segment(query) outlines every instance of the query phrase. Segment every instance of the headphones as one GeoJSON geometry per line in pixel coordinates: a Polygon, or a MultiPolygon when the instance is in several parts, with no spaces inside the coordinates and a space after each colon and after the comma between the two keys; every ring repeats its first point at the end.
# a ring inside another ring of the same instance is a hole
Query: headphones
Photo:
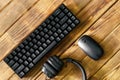
{"type": "MultiPolygon", "coordinates": [[[[54,78],[62,69],[64,65],[64,61],[71,63],[72,63],[78,67],[81,71],[82,75],[82,80],[87,80],[87,78],[85,70],[81,64],[77,61],[75,59],[69,58],[60,59],[59,57],[55,55],[56,56],[52,56],[43,64],[42,68],[42,72],[47,75],[48,78],[54,78]]],[[[90,57],[95,60],[98,60],[103,54],[103,50],[99,44],[89,36],[85,35],[83,36],[78,40],[78,44],[81,49],[90,57]],[[93,53],[95,54],[92,54],[93,53]]]]}

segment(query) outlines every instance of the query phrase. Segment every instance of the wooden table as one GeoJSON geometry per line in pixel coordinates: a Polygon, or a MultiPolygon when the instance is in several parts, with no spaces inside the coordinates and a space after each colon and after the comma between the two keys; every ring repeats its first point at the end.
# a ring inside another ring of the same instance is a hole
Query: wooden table
{"type": "MultiPolygon", "coordinates": [[[[0,80],[21,80],[5,63],[2,59],[8,54],[28,35],[54,11],[59,5],[63,3],[81,20],[81,24],[77,25],[79,26],[73,30],[64,40],[47,55],[46,55],[42,61],[37,64],[33,70],[26,75],[22,80],[45,80],[46,76],[40,71],[40,67],[45,60],[50,56],[55,54],[60,56],[62,58],[66,57],[70,57],[75,59],[79,61],[84,67],[87,73],[87,76],[89,80],[120,80],[120,1],[118,0],[0,0],[0,80]],[[77,42],[78,38],[82,35],[83,35],[86,34],[90,36],[96,40],[104,49],[104,53],[103,57],[99,60],[95,61],[91,59],[78,47],[77,42]]],[[[65,66],[58,76],[55,77],[55,80],[81,80],[81,74],[78,68],[71,64],[65,66]]]]}

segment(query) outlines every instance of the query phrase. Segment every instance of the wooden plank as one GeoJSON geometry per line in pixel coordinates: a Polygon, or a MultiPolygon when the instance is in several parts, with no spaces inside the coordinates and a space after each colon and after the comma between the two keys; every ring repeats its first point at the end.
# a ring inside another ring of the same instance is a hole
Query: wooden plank
{"type": "Polygon", "coordinates": [[[14,73],[10,67],[9,69],[9,66],[3,61],[1,61],[0,64],[0,80],[8,80],[9,76],[10,77],[12,76],[8,74],[13,74],[14,73]],[[6,74],[7,74],[7,75],[6,76],[6,74]]]}
{"type": "MultiPolygon", "coordinates": [[[[118,72],[115,72],[119,70],[119,67],[120,67],[120,50],[101,69],[97,71],[97,73],[95,73],[95,75],[91,76],[90,80],[93,80],[93,79],[99,79],[99,80],[107,79],[108,76],[110,76],[111,74],[116,74],[116,75],[114,75],[114,76],[116,76],[117,78],[115,79],[113,78],[113,79],[111,79],[112,80],[120,79],[120,75],[119,78],[117,76],[120,74],[118,72]]],[[[108,80],[110,80],[109,78],[108,80]]],[[[113,76],[113,75],[112,76],[113,76]]],[[[110,77],[109,77],[110,78],[110,77]]],[[[111,78],[112,78],[112,77],[111,78]]]]}
{"type": "Polygon", "coordinates": [[[0,38],[11,26],[25,14],[34,4],[35,6],[35,3],[39,0],[13,0],[0,14],[0,38]]]}
{"type": "Polygon", "coordinates": [[[0,13],[3,9],[4,8],[11,2],[13,1],[11,0],[0,0],[0,13]]]}
{"type": "MultiPolygon", "coordinates": [[[[0,61],[11,51],[11,47],[14,48],[28,35],[36,28],[37,28],[37,26],[41,23],[42,23],[43,20],[49,15],[61,4],[63,0],[59,0],[61,1],[57,0],[57,1],[55,0],[47,1],[49,0],[41,0],[31,9],[21,18],[3,35],[0,40],[0,44],[4,44],[5,43],[1,43],[1,39],[3,40],[5,37],[4,35],[8,34],[11,39],[12,37],[12,42],[13,40],[16,44],[17,45],[13,45],[10,47],[9,45],[10,49],[8,48],[2,50],[2,52],[0,52],[0,61]],[[53,4],[55,5],[52,5],[53,4]]],[[[3,47],[3,45],[0,46],[3,47]]],[[[2,49],[1,47],[0,49],[2,49]]],[[[7,44],[6,45],[7,47],[7,44]]]]}
{"type": "Polygon", "coordinates": [[[67,6],[73,13],[74,14],[75,14],[81,11],[86,5],[90,3],[90,0],[67,0],[63,3],[66,5],[67,5],[67,6]]]}
{"type": "Polygon", "coordinates": [[[112,71],[102,79],[105,80],[116,80],[120,79],[120,62],[117,67],[116,65],[116,69],[115,67],[113,71],[112,71]]]}

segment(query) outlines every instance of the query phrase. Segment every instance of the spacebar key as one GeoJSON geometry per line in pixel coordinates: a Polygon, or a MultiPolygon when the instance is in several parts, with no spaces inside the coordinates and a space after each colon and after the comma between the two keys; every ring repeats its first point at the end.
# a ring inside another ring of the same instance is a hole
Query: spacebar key
{"type": "Polygon", "coordinates": [[[35,64],[44,56],[57,44],[56,41],[54,41],[45,49],[44,50],[44,51],[39,54],[33,61],[34,65],[35,64]]]}

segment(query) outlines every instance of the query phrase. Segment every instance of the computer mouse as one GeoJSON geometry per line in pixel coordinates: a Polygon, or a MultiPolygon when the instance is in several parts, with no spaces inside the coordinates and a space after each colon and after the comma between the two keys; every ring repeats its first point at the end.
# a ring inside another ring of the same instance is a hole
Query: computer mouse
{"type": "Polygon", "coordinates": [[[78,41],[78,46],[90,57],[95,60],[97,60],[102,57],[102,56],[104,52],[103,48],[97,43],[94,39],[87,35],[85,35],[81,37],[78,41]]]}

